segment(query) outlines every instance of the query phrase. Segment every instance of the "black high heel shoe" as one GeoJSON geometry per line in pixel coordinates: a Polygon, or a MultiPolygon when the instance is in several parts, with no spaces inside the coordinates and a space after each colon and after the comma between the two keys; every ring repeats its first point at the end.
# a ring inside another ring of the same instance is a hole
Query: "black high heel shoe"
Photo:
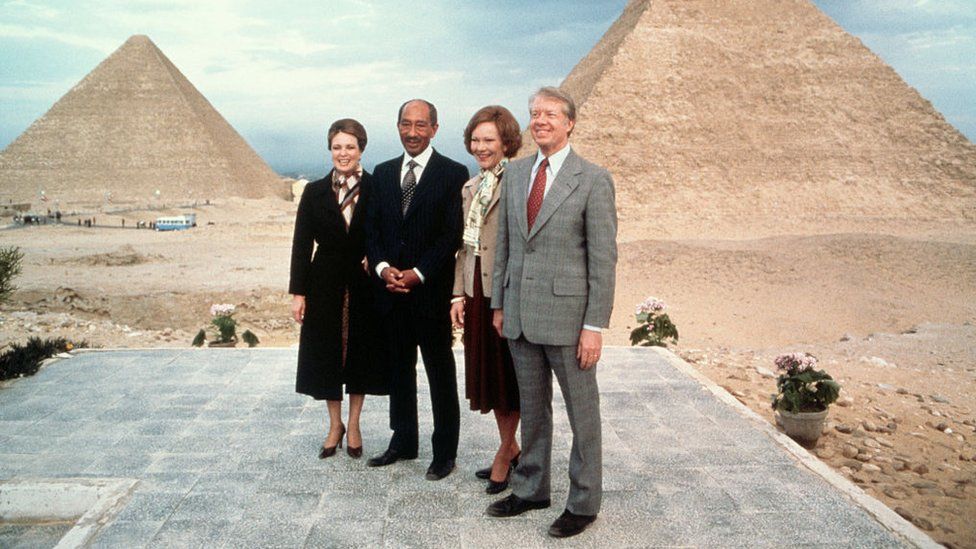
{"type": "Polygon", "coordinates": [[[342,448],[342,440],[346,432],[345,426],[342,426],[342,428],[339,439],[336,445],[328,447],[322,446],[318,455],[319,459],[325,459],[334,455],[335,455],[337,448],[342,448]]]}
{"type": "MultiPolygon", "coordinates": [[[[477,470],[475,473],[476,477],[483,480],[490,480],[491,466],[485,468],[477,470]]],[[[521,453],[520,451],[516,456],[514,456],[510,462],[510,468],[514,469],[518,464],[521,453]]]]}
{"type": "MultiPolygon", "coordinates": [[[[353,447],[347,444],[347,450],[346,448],[347,453],[350,457],[358,459],[362,456],[363,452],[363,448],[362,444],[358,447],[353,447]]],[[[348,443],[348,436],[347,441],[348,443]]]]}
{"type": "Polygon", "coordinates": [[[486,486],[485,492],[488,494],[497,494],[503,491],[508,488],[511,475],[513,468],[509,467],[505,478],[503,481],[497,482],[489,478],[488,486],[486,486]]]}

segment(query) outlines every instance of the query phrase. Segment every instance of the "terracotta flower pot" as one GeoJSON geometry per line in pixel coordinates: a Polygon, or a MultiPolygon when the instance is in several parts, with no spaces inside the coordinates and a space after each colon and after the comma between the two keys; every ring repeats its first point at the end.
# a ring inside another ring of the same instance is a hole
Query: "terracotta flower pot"
{"type": "Polygon", "coordinates": [[[788,436],[800,442],[812,444],[816,442],[822,434],[828,410],[817,412],[807,412],[793,413],[783,410],[777,410],[777,422],[781,425],[788,436]]]}
{"type": "Polygon", "coordinates": [[[227,348],[231,348],[236,347],[237,339],[225,342],[215,341],[208,341],[208,347],[227,348]]]}

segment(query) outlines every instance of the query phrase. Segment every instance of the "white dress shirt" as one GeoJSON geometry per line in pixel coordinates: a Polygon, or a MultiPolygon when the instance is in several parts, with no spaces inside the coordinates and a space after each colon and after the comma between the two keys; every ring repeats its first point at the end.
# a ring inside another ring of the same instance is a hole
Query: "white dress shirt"
{"type": "MultiPolygon", "coordinates": [[[[571,148],[568,144],[548,157],[549,163],[546,172],[546,182],[543,197],[548,193],[559,171],[569,154],[571,148]]],[[[543,159],[547,158],[539,151],[531,173],[530,185],[527,189],[526,200],[528,200],[528,195],[531,191],[531,182],[534,182],[539,168],[543,159]]]]}
{"type": "MultiPolygon", "coordinates": [[[[429,144],[427,148],[415,157],[411,157],[408,153],[405,152],[401,166],[400,175],[400,183],[402,189],[403,181],[409,169],[408,164],[412,160],[417,164],[413,169],[418,186],[426,166],[429,162],[433,152],[433,148],[429,144]]],[[[378,276],[382,277],[381,273],[385,268],[390,266],[388,262],[382,261],[376,267],[376,272],[378,276]]],[[[425,283],[425,277],[415,266],[413,269],[422,283],[425,283]]]]}

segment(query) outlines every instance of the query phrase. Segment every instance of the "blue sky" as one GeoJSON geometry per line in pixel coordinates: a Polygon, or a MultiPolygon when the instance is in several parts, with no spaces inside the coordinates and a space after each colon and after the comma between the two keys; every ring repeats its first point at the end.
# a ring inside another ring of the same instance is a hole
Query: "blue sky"
{"type": "MultiPolygon", "coordinates": [[[[406,98],[424,96],[438,105],[441,121],[435,147],[467,162],[460,135],[470,114],[487,103],[508,105],[524,124],[526,95],[539,85],[558,84],[622,12],[627,0],[537,0],[529,13],[521,0],[482,2],[436,0],[406,3],[389,0],[296,1],[280,3],[252,0],[82,0],[78,1],[0,0],[0,148],[7,145],[131,34],[147,34],[273,168],[282,173],[318,174],[325,170],[324,131],[332,120],[350,115],[365,123],[371,137],[364,161],[367,167],[399,152],[394,124],[397,106],[406,98]]],[[[972,141],[976,136],[976,0],[814,0],[818,6],[890,64],[972,141]]]]}

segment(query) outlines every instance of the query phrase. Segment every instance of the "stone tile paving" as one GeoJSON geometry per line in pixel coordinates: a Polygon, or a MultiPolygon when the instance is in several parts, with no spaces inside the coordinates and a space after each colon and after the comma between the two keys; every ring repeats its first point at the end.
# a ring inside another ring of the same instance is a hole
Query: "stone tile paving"
{"type": "MultiPolygon", "coordinates": [[[[32,378],[19,380],[0,388],[0,480],[54,477],[121,477],[141,480],[123,510],[94,540],[93,547],[390,547],[701,546],[789,546],[898,547],[910,545],[824,479],[805,467],[752,418],[720,399],[663,354],[645,349],[609,348],[599,368],[604,429],[605,503],[599,520],[583,535],[563,542],[547,537],[547,526],[562,510],[568,487],[567,470],[570,434],[560,395],[556,391],[553,508],[506,520],[485,517],[484,508],[497,497],[485,494],[473,471],[489,463],[498,437],[491,416],[463,410],[458,470],[439,483],[423,479],[429,460],[430,406],[422,368],[419,376],[422,441],[419,459],[373,470],[342,453],[327,460],[316,459],[326,423],[325,405],[294,393],[294,349],[140,350],[89,352],[48,365],[32,378]]],[[[386,397],[368,397],[363,415],[365,455],[374,455],[384,449],[389,436],[386,397]]],[[[5,545],[19,545],[15,530],[5,532],[5,545]]],[[[463,369],[457,373],[463,396],[463,369]]]]}

